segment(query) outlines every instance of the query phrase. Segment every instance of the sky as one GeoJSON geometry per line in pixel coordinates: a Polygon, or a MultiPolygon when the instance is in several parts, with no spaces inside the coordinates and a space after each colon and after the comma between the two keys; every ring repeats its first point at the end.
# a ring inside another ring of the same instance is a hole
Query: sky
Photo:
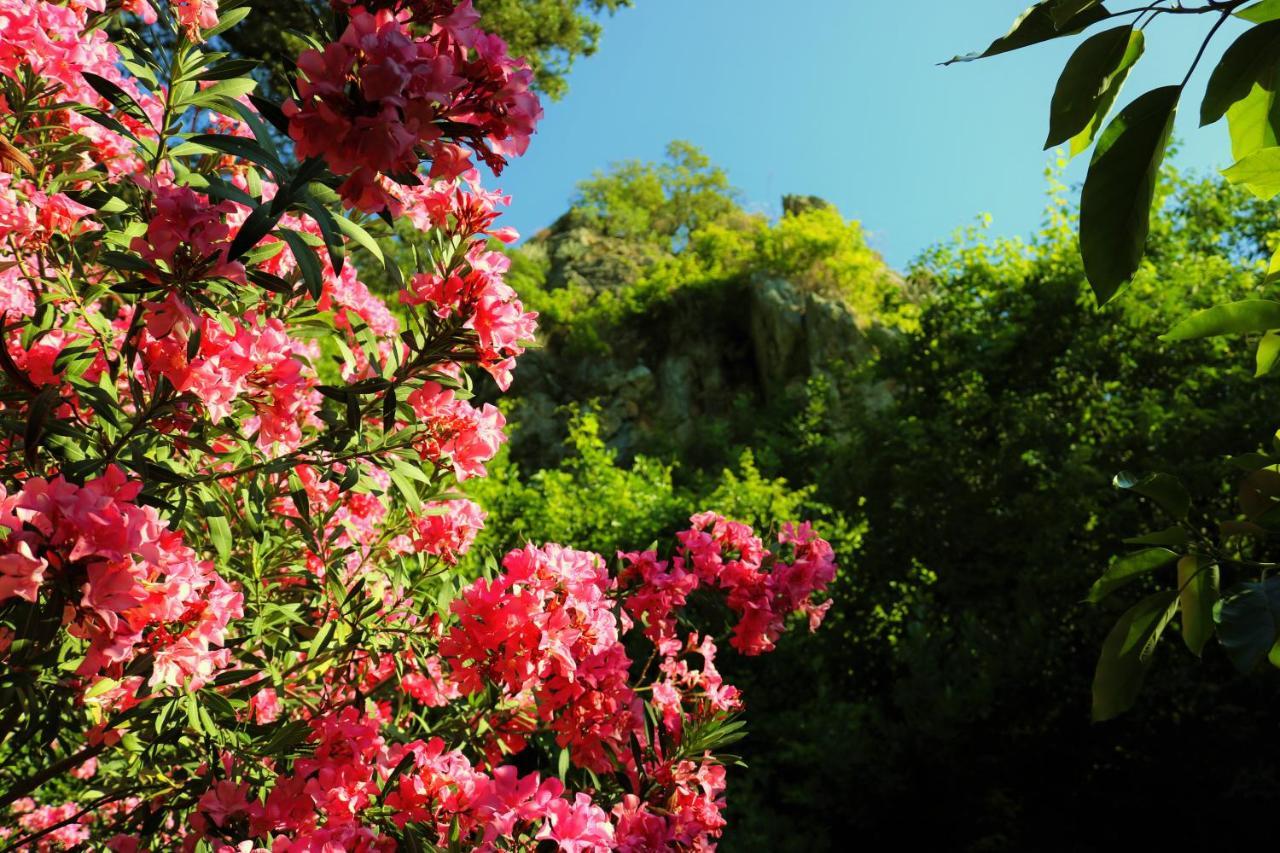
{"type": "MultiPolygon", "coordinates": [[[[778,216],[782,194],[819,194],[862,223],[872,244],[897,268],[985,213],[992,215],[992,231],[1001,236],[1028,235],[1043,221],[1049,153],[1042,151],[1051,96],[1060,70],[1080,38],[1064,39],[977,62],[941,67],[940,60],[981,49],[1003,34],[1028,0],[637,0],[634,7],[606,18],[599,52],[575,63],[564,99],[545,103],[546,114],[528,152],[493,182],[514,197],[505,221],[528,237],[567,210],[576,183],[620,160],[659,160],[668,141],[681,138],[697,145],[727,171],[748,209],[778,216]]],[[[1162,16],[1147,31],[1147,52],[1125,85],[1120,104],[1153,87],[1180,82],[1209,22],[1203,16],[1162,16]]],[[[1198,101],[1214,61],[1239,27],[1231,22],[1193,79],[1177,125],[1180,167],[1205,170],[1230,166],[1226,124],[1197,128],[1198,101]]],[[[1088,155],[1079,156],[1066,173],[1071,185],[1083,181],[1088,155]]],[[[1117,0],[1112,8],[1144,5],[1117,0]]]]}

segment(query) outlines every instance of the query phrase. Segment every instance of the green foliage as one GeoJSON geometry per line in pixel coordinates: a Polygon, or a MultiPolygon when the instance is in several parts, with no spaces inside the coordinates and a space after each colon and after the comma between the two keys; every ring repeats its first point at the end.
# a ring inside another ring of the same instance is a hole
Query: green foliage
{"type": "MultiPolygon", "coordinates": [[[[1128,837],[1119,801],[1140,813],[1177,799],[1180,778],[1212,779],[1217,791],[1238,790],[1280,756],[1252,751],[1271,725],[1265,709],[1279,698],[1271,685],[1233,681],[1230,649],[1210,639],[1220,579],[1232,603],[1239,568],[1177,559],[1193,535],[1209,535],[1207,518],[1233,516],[1232,496],[1222,488],[1222,447],[1249,448],[1269,433],[1270,378],[1255,382],[1236,342],[1219,337],[1174,344],[1159,338],[1191,311],[1256,294],[1275,238],[1260,203],[1238,187],[1170,175],[1158,186],[1147,254],[1125,298],[1096,311],[1072,235],[1073,211],[1056,200],[1045,230],[1029,241],[988,239],[978,227],[926,253],[895,286],[912,322],[883,309],[870,320],[879,343],[857,364],[834,365],[789,394],[767,402],[754,374],[738,378],[741,403],[698,414],[694,430],[677,434],[636,411],[624,426],[601,417],[571,439],[567,456],[523,454],[518,474],[498,488],[512,499],[504,517],[527,516],[524,536],[570,528],[587,542],[616,515],[636,531],[631,544],[643,548],[670,515],[708,506],[748,520],[789,514],[777,477],[799,490],[835,544],[842,569],[824,629],[777,653],[753,676],[727,655],[723,665],[751,691],[743,753],[751,770],[735,773],[734,825],[724,846],[740,850],[834,850],[853,834],[871,844],[935,839],[928,826],[946,826],[948,849],[1035,848],[1046,825],[1058,827],[1065,847],[1087,847],[1102,827],[1128,837]],[[1153,595],[1166,604],[1140,643],[1114,642],[1101,678],[1103,717],[1131,703],[1138,675],[1153,671],[1134,710],[1106,728],[1089,726],[1089,689],[1098,650],[1125,610],[1153,595]],[[1113,561],[1128,582],[1094,605],[1081,602],[1090,586],[1113,561]],[[630,489],[664,490],[674,495],[637,514],[630,489]],[[1063,801],[1086,802],[1088,816],[1061,830],[1063,801]],[[1148,642],[1175,633],[1201,660],[1148,642]],[[1157,557],[1131,571],[1124,540],[1157,557]],[[536,505],[546,494],[563,507],[549,513],[536,505]],[[1113,474],[1125,470],[1170,472],[1164,476],[1113,474]],[[890,389],[888,403],[872,404],[880,387],[890,389]],[[1194,518],[1193,531],[1168,524],[1194,518]]],[[[535,367],[539,376],[626,369],[645,347],[619,344],[618,330],[633,329],[664,349],[672,311],[720,319],[743,299],[735,284],[743,274],[803,277],[818,268],[806,286],[827,294],[825,236],[852,246],[845,281],[871,292],[880,278],[861,252],[860,231],[828,208],[793,209],[775,224],[715,222],[695,230],[684,247],[652,264],[637,281],[547,285],[559,260],[535,247],[515,253],[539,308],[553,304],[552,331],[535,367]],[[604,355],[584,362],[563,341],[590,337],[604,355]]],[[[727,347],[733,328],[703,328],[715,347],[727,347]]],[[[513,386],[518,396],[537,381],[528,371],[513,386]]]]}
{"type": "Polygon", "coordinates": [[[735,195],[723,170],[713,165],[705,154],[688,142],[676,141],[668,144],[665,162],[658,164],[630,161],[614,165],[608,173],[597,173],[593,178],[580,183],[573,205],[588,223],[609,236],[652,242],[667,247],[678,245],[701,227],[727,216],[735,210],[735,195]]]}

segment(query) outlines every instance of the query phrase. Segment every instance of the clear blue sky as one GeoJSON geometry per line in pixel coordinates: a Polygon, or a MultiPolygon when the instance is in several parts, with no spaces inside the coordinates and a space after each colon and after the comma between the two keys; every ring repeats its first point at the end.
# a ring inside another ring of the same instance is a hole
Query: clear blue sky
{"type": "MultiPolygon", "coordinates": [[[[638,0],[635,6],[607,19],[599,53],[575,64],[569,94],[551,104],[528,153],[493,183],[515,196],[505,221],[529,236],[564,212],[576,182],[620,159],[657,160],[670,139],[688,139],[726,169],[750,208],[777,215],[782,193],[820,194],[863,223],[876,247],[899,268],[923,249],[988,211],[996,234],[1027,234],[1041,221],[1045,196],[1043,144],[1049,99],[1062,66],[1078,38],[972,63],[940,68],[938,61],[983,47],[1006,30],[1027,0],[638,0]]],[[[1153,86],[1179,82],[1208,22],[1199,16],[1164,16],[1148,30],[1148,51],[1121,94],[1122,103],[1153,86]]],[[[1198,130],[1194,118],[1209,68],[1199,70],[1179,121],[1180,166],[1203,169],[1226,167],[1230,151],[1224,125],[1198,130]]],[[[1067,174],[1070,182],[1082,181],[1087,154],[1080,156],[1067,174]]],[[[1208,56],[1212,62],[1231,37],[1229,26],[1208,56]]]]}

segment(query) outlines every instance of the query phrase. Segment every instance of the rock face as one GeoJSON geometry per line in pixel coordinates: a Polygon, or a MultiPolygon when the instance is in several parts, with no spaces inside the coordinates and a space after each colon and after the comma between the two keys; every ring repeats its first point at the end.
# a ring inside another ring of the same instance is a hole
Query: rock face
{"type": "MultiPolygon", "coordinates": [[[[873,348],[853,312],[844,303],[810,292],[780,278],[730,279],[681,291],[619,327],[600,330],[601,345],[589,352],[576,351],[552,328],[541,349],[530,351],[521,361],[513,388],[521,428],[513,438],[514,454],[546,464],[562,453],[566,404],[592,402],[599,408],[602,435],[625,457],[658,441],[686,445],[698,428],[743,406],[782,405],[814,375],[846,370],[868,357],[873,348]]],[[[548,287],[580,287],[596,294],[633,284],[656,259],[633,243],[600,235],[565,218],[537,238],[533,250],[546,255],[548,287]]],[[[817,204],[808,198],[793,203],[817,204]]]]}

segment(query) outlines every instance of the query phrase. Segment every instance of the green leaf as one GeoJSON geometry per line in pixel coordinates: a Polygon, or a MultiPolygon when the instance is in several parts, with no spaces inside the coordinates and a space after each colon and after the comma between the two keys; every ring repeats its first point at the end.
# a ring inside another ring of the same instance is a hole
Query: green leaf
{"type": "Polygon", "coordinates": [[[218,24],[203,32],[203,39],[207,41],[239,24],[251,11],[251,7],[244,7],[220,13],[218,24]]]}
{"type": "Polygon", "coordinates": [[[1168,341],[1179,341],[1231,334],[1258,333],[1280,328],[1280,302],[1269,300],[1244,300],[1216,306],[1196,312],[1179,323],[1160,339],[1168,341]]]}
{"type": "Polygon", "coordinates": [[[115,83],[91,72],[82,72],[83,78],[94,90],[117,109],[138,121],[151,126],[150,119],[138,103],[126,92],[115,83]]]}
{"type": "Polygon", "coordinates": [[[1201,107],[1201,127],[1220,120],[1232,105],[1248,97],[1255,84],[1274,82],[1277,66],[1280,61],[1280,21],[1261,24],[1246,31],[1226,50],[1211,75],[1201,107]]]}
{"type": "Polygon", "coordinates": [[[1140,477],[1129,472],[1121,472],[1113,479],[1115,487],[1133,491],[1152,500],[1173,518],[1182,519],[1187,516],[1191,503],[1190,495],[1178,479],[1168,474],[1158,473],[1140,477]]]}
{"type": "Polygon", "coordinates": [[[956,57],[944,64],[972,61],[1019,49],[1034,44],[1079,32],[1091,25],[1108,17],[1108,13],[1102,3],[1083,3],[1078,0],[1041,0],[1017,17],[1007,34],[995,40],[984,51],[956,57]]]}
{"type": "Polygon", "coordinates": [[[1251,22],[1261,24],[1280,18],[1280,0],[1260,0],[1262,1],[1234,13],[1238,17],[1251,22]]]}
{"type": "Polygon", "coordinates": [[[228,261],[235,261],[257,245],[276,225],[284,212],[272,212],[272,205],[264,203],[253,210],[243,223],[228,249],[228,261]]]}
{"type": "Polygon", "coordinates": [[[187,140],[263,166],[273,173],[279,179],[283,180],[287,171],[282,163],[256,141],[242,137],[206,133],[193,135],[187,140]]]}
{"type": "Polygon", "coordinates": [[[338,216],[336,220],[338,226],[347,236],[369,252],[381,263],[385,265],[386,261],[381,248],[374,238],[360,225],[344,217],[338,216]]]}
{"type": "Polygon", "coordinates": [[[1091,603],[1097,603],[1113,592],[1142,576],[1169,564],[1179,558],[1178,554],[1165,548],[1150,548],[1118,558],[1091,588],[1087,600],[1091,603]]]}
{"type": "Polygon", "coordinates": [[[1266,581],[1242,584],[1233,589],[1214,609],[1214,619],[1218,627],[1218,636],[1226,652],[1238,670],[1243,673],[1251,672],[1270,651],[1280,637],[1280,578],[1271,578],[1266,581]]]}
{"type": "Polygon", "coordinates": [[[1149,91],[1123,109],[1102,133],[1089,168],[1081,198],[1080,243],[1086,274],[1099,302],[1106,303],[1133,278],[1141,263],[1150,226],[1150,212],[1158,176],[1174,121],[1180,90],[1176,85],[1149,91]]]}
{"type": "Polygon", "coordinates": [[[1186,545],[1189,541],[1189,537],[1185,529],[1179,526],[1174,526],[1163,530],[1135,537],[1128,538],[1123,540],[1124,544],[1172,547],[1180,547],[1186,545]]]}
{"type": "Polygon", "coordinates": [[[200,71],[195,78],[202,81],[231,79],[248,75],[257,68],[260,64],[257,60],[229,58],[216,62],[200,71]]]}
{"type": "Polygon", "coordinates": [[[1055,28],[1060,29],[1069,25],[1073,18],[1093,7],[1100,5],[1101,0],[1066,0],[1053,6],[1050,13],[1055,28]]]}
{"type": "Polygon", "coordinates": [[[1219,598],[1219,567],[1205,556],[1188,555],[1179,560],[1177,571],[1183,640],[1191,652],[1200,657],[1214,630],[1214,608],[1219,598]]]}
{"type": "Polygon", "coordinates": [[[220,560],[224,565],[228,560],[231,552],[231,531],[227,520],[220,510],[215,514],[211,511],[210,506],[206,504],[205,511],[210,537],[220,560]]]}
{"type": "Polygon", "coordinates": [[[289,245],[302,273],[303,279],[312,298],[318,300],[323,292],[323,272],[319,259],[300,233],[290,230],[281,230],[280,234],[289,245]]]}
{"type": "Polygon", "coordinates": [[[319,226],[335,273],[340,273],[344,265],[345,259],[345,245],[340,233],[338,225],[333,214],[310,192],[304,188],[301,197],[309,213],[319,226]]]}
{"type": "Polygon", "coordinates": [[[1272,372],[1280,358],[1280,332],[1272,330],[1265,333],[1259,344],[1256,355],[1256,365],[1255,378],[1259,378],[1272,372]]]}
{"type": "Polygon", "coordinates": [[[1241,160],[1260,149],[1280,145],[1280,99],[1276,96],[1280,87],[1280,68],[1269,81],[1255,83],[1248,96],[1232,105],[1226,112],[1234,159],[1241,160]]]}
{"type": "Polygon", "coordinates": [[[1068,61],[1058,81],[1051,105],[1050,130],[1045,145],[1046,149],[1070,140],[1072,156],[1087,147],[1112,106],[1131,68],[1142,55],[1145,43],[1142,31],[1125,26],[1102,32],[1083,42],[1068,61]]]}
{"type": "Polygon", "coordinates": [[[1260,199],[1267,201],[1280,194],[1280,147],[1272,146],[1257,150],[1237,162],[1221,173],[1233,184],[1242,185],[1260,199]]]}
{"type": "Polygon", "coordinates": [[[1129,710],[1135,702],[1150,664],[1155,647],[1177,608],[1178,593],[1171,590],[1156,593],[1145,598],[1128,610],[1115,625],[1104,643],[1095,673],[1093,685],[1093,719],[1097,722],[1111,719],[1129,710]]]}

